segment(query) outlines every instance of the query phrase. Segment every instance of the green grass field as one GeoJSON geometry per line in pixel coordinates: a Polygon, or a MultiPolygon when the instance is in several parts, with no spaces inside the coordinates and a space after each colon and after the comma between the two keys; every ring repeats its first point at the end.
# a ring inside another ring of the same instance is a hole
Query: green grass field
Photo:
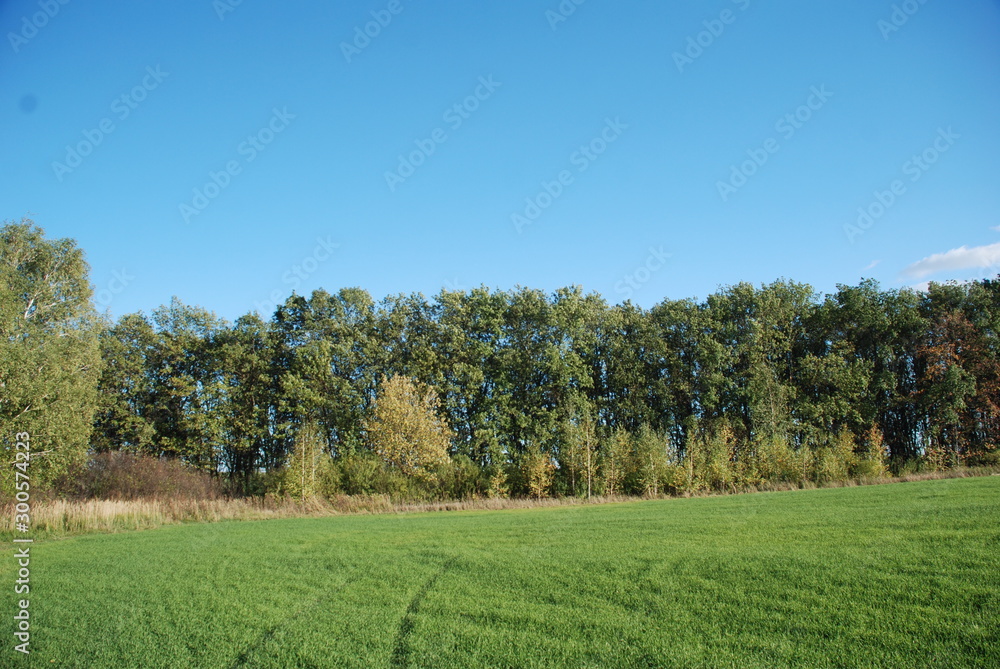
{"type": "MultiPolygon", "coordinates": [[[[877,486],[527,510],[346,517],[186,525],[132,533],[84,536],[35,544],[31,564],[32,653],[28,661],[13,650],[12,622],[0,656],[1,666],[166,667],[998,667],[1000,657],[1000,476],[877,486]]],[[[16,568],[9,547],[0,569],[4,592],[12,592],[16,568]]]]}

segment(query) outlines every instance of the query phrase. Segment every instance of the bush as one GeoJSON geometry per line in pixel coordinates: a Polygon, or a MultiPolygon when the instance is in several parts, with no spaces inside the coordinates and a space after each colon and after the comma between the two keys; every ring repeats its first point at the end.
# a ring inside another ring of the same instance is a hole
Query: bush
{"type": "Polygon", "coordinates": [[[787,439],[777,436],[773,436],[760,441],[756,444],[755,451],[756,470],[761,482],[788,482],[801,483],[803,476],[803,454],[797,454],[789,444],[787,439]]]}
{"type": "Polygon", "coordinates": [[[520,457],[517,470],[519,487],[529,496],[536,499],[550,496],[554,480],[555,466],[550,455],[533,445],[520,457]]]}
{"type": "Polygon", "coordinates": [[[967,467],[995,467],[1000,466],[1000,451],[995,447],[988,447],[981,452],[970,454],[966,460],[967,467]]]}
{"type": "Polygon", "coordinates": [[[510,489],[507,473],[504,466],[494,464],[484,473],[487,477],[487,496],[492,499],[509,497],[510,489]]]}
{"type": "Polygon", "coordinates": [[[686,485],[690,491],[708,490],[723,491],[732,489],[736,481],[734,468],[735,436],[731,428],[724,421],[712,429],[700,433],[689,438],[685,460],[688,471],[686,485]]]}
{"type": "Polygon", "coordinates": [[[451,458],[448,463],[439,470],[437,476],[439,483],[438,496],[443,499],[466,499],[474,497],[482,492],[482,475],[480,470],[471,459],[464,455],[458,455],[451,458]]]}
{"type": "Polygon", "coordinates": [[[882,478],[888,475],[887,453],[881,433],[875,426],[868,431],[863,447],[856,452],[855,460],[851,469],[851,476],[855,478],[882,478]]]}
{"type": "Polygon", "coordinates": [[[329,489],[332,483],[335,487],[338,477],[332,471],[334,467],[332,459],[326,449],[325,440],[317,424],[310,421],[303,425],[296,436],[293,450],[283,470],[284,475],[281,484],[282,493],[301,502],[319,496],[325,488],[329,489]]]}
{"type": "Polygon", "coordinates": [[[842,430],[830,443],[815,450],[815,483],[827,483],[837,481],[846,481],[849,477],[849,472],[855,463],[855,457],[854,450],[855,446],[852,434],[846,430],[842,430]]]}
{"type": "Polygon", "coordinates": [[[129,500],[156,498],[207,500],[223,498],[222,482],[208,473],[191,467],[176,459],[158,458],[115,451],[92,455],[85,465],[70,471],[58,479],[53,490],[58,496],[81,500],[90,499],[129,500]]]}
{"type": "Polygon", "coordinates": [[[338,472],[339,488],[347,495],[369,495],[378,493],[379,482],[382,465],[380,460],[370,452],[364,451],[360,453],[349,452],[345,454],[335,462],[338,472]]]}

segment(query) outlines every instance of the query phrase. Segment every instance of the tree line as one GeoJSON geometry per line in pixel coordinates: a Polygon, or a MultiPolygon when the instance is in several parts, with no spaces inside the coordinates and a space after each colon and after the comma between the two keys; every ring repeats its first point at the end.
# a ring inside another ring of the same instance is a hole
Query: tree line
{"type": "Polygon", "coordinates": [[[1,447],[12,454],[12,434],[31,429],[38,456],[34,475],[52,481],[90,453],[121,451],[179,460],[224,479],[239,494],[390,494],[407,498],[528,495],[657,494],[703,489],[729,489],[778,481],[803,483],[882,475],[890,469],[996,464],[1000,425],[1000,281],[988,279],[964,284],[932,284],[926,292],[882,288],[871,280],[821,296],[807,285],[784,279],[758,287],[745,283],[721,288],[703,300],[667,299],[648,309],[570,287],[549,294],[535,289],[443,291],[429,299],[419,294],[390,296],[377,302],[360,287],[290,296],[268,316],[250,313],[230,322],[176,299],[149,314],[128,314],[113,322],[95,312],[83,254],[72,240],[49,240],[28,220],[1,229],[3,378],[0,382],[1,447]]]}

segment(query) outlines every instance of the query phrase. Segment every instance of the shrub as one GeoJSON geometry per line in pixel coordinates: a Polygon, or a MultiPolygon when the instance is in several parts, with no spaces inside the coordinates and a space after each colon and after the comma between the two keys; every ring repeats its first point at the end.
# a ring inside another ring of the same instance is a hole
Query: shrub
{"type": "Polygon", "coordinates": [[[444,499],[467,499],[475,496],[480,492],[481,484],[481,473],[479,468],[474,464],[470,458],[464,455],[457,455],[450,459],[439,471],[437,477],[439,481],[438,496],[444,499]]]}
{"type": "Polygon", "coordinates": [[[857,478],[882,478],[888,475],[888,456],[881,431],[876,427],[872,427],[865,436],[864,445],[858,450],[851,470],[851,476],[857,478]]]}
{"type": "Polygon", "coordinates": [[[547,497],[550,493],[554,477],[555,466],[550,455],[533,446],[522,456],[520,465],[521,475],[525,485],[527,494],[531,497],[536,498],[547,497]]]}
{"type": "Polygon", "coordinates": [[[982,451],[970,454],[966,461],[967,466],[972,467],[995,467],[1000,466],[1000,450],[995,446],[989,446],[982,451]]]}
{"type": "Polygon", "coordinates": [[[492,469],[488,473],[487,496],[493,499],[509,497],[510,489],[507,473],[504,467],[499,465],[492,465],[492,469]]]}
{"type": "Polygon", "coordinates": [[[382,463],[375,455],[368,451],[363,451],[359,453],[346,453],[336,461],[339,485],[342,491],[348,495],[366,495],[377,494],[379,486],[382,463]]]}
{"type": "Polygon", "coordinates": [[[673,481],[673,472],[668,470],[668,464],[671,449],[667,435],[655,433],[648,425],[643,424],[634,440],[629,480],[626,488],[628,493],[652,496],[660,495],[673,481]]]}
{"type": "Polygon", "coordinates": [[[326,449],[325,440],[315,422],[307,422],[300,429],[295,439],[294,449],[283,472],[284,474],[281,487],[283,493],[300,501],[319,496],[323,489],[339,478],[332,472],[333,461],[326,449]]]}
{"type": "Polygon", "coordinates": [[[690,491],[707,490],[723,490],[732,489],[735,483],[734,457],[735,443],[735,434],[727,424],[723,423],[708,431],[703,431],[689,438],[685,461],[687,468],[687,486],[690,491]]]}
{"type": "Polygon", "coordinates": [[[208,473],[191,467],[176,459],[158,458],[142,455],[135,455],[119,451],[112,451],[92,455],[84,466],[72,470],[57,480],[54,489],[57,495],[80,500],[91,499],[130,500],[156,498],[211,500],[223,497],[222,481],[208,473]]]}
{"type": "Polygon", "coordinates": [[[803,477],[803,470],[801,458],[789,444],[786,438],[775,436],[771,436],[756,443],[754,451],[757,474],[762,482],[791,482],[800,483],[803,477]]]}
{"type": "Polygon", "coordinates": [[[849,479],[849,472],[855,463],[855,456],[854,451],[855,445],[852,434],[846,430],[842,430],[828,443],[816,449],[814,455],[814,480],[818,483],[826,483],[836,481],[843,481],[849,479]]]}

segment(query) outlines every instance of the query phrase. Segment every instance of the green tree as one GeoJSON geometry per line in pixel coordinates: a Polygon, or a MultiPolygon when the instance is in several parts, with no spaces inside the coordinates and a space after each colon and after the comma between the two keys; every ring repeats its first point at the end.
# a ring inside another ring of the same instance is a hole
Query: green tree
{"type": "Polygon", "coordinates": [[[255,314],[249,314],[238,319],[232,328],[224,333],[220,354],[224,400],[221,409],[224,419],[224,440],[222,446],[222,468],[228,472],[232,484],[246,494],[251,492],[251,480],[260,467],[274,469],[284,452],[282,441],[276,437],[272,421],[277,409],[277,378],[274,339],[271,329],[255,314]]]}
{"type": "Polygon", "coordinates": [[[622,485],[628,472],[628,467],[632,454],[632,439],[631,434],[621,427],[615,429],[605,441],[602,449],[600,467],[600,475],[605,494],[610,495],[622,494],[622,485]]]}
{"type": "Polygon", "coordinates": [[[151,357],[155,355],[156,336],[150,323],[141,313],[124,315],[115,325],[103,329],[100,336],[100,344],[103,368],[99,383],[99,399],[91,445],[94,451],[100,452],[121,450],[136,454],[152,454],[156,435],[152,419],[152,389],[150,369],[151,357]]]}
{"type": "MultiPolygon", "coordinates": [[[[91,301],[92,289],[88,281],[89,269],[83,253],[71,239],[46,240],[43,230],[26,218],[19,223],[9,223],[0,228],[0,446],[6,462],[14,462],[15,434],[28,432],[31,442],[31,479],[35,488],[44,487],[74,464],[85,459],[97,404],[97,386],[101,371],[99,336],[100,324],[91,301]]],[[[5,465],[0,473],[0,487],[7,492],[13,491],[14,469],[5,465]]]]}
{"type": "Polygon", "coordinates": [[[563,440],[559,450],[560,454],[559,465],[569,487],[570,494],[575,496],[585,493],[588,499],[592,496],[595,474],[597,470],[598,450],[597,425],[593,418],[593,412],[588,408],[578,411],[565,423],[563,440]]]}
{"type": "Polygon", "coordinates": [[[633,439],[633,462],[630,468],[634,474],[635,482],[634,491],[640,494],[651,496],[656,496],[664,492],[664,483],[668,477],[669,459],[669,450],[667,437],[652,430],[648,424],[643,424],[633,439]]]}
{"type": "Polygon", "coordinates": [[[455,450],[468,456],[471,460],[498,479],[494,491],[503,490],[503,470],[507,464],[502,439],[498,430],[498,404],[503,402],[497,391],[500,369],[499,355],[507,297],[505,293],[481,287],[468,292],[442,291],[437,297],[435,341],[432,345],[437,351],[436,365],[440,372],[439,387],[450,424],[455,432],[455,450]]]}
{"type": "Polygon", "coordinates": [[[299,424],[308,418],[315,418],[337,457],[360,447],[364,417],[374,396],[376,367],[383,361],[373,336],[374,326],[373,302],[367,292],[356,288],[349,288],[332,295],[323,290],[314,291],[309,298],[293,295],[276,311],[273,327],[277,338],[279,386],[277,414],[279,418],[277,429],[286,437],[294,434],[299,424]]]}
{"type": "Polygon", "coordinates": [[[856,287],[838,286],[838,290],[829,300],[826,326],[832,340],[845,342],[854,360],[864,361],[869,377],[863,401],[855,405],[864,425],[877,427],[883,435],[892,459],[899,463],[919,457],[922,448],[921,433],[924,422],[916,400],[918,374],[916,352],[921,339],[928,328],[928,323],[920,312],[920,298],[911,290],[881,291],[876,281],[866,280],[856,287]]]}
{"type": "Polygon", "coordinates": [[[284,472],[282,490],[289,496],[302,502],[319,496],[331,475],[333,462],[325,447],[325,440],[319,427],[312,421],[307,421],[300,428],[295,438],[293,450],[284,472]]]}
{"type": "Polygon", "coordinates": [[[192,466],[214,473],[219,472],[225,435],[224,396],[221,350],[228,324],[213,313],[202,308],[186,305],[174,297],[169,305],[161,306],[152,313],[157,338],[150,364],[152,391],[150,416],[156,430],[154,455],[180,458],[192,466]]]}
{"type": "MultiPolygon", "coordinates": [[[[645,319],[649,323],[646,328],[639,327],[626,337],[608,364],[615,365],[628,356],[630,347],[642,356],[642,371],[635,374],[638,381],[629,393],[637,395],[635,388],[647,388],[645,395],[640,395],[639,402],[648,406],[645,415],[636,414],[636,421],[624,425],[633,432],[642,425],[648,425],[652,430],[666,432],[673,443],[684,445],[687,439],[686,425],[693,416],[712,415],[719,410],[720,396],[724,383],[723,366],[728,352],[713,336],[709,311],[692,300],[667,300],[653,307],[645,319]]],[[[623,392],[615,390],[616,396],[623,392]]]]}

